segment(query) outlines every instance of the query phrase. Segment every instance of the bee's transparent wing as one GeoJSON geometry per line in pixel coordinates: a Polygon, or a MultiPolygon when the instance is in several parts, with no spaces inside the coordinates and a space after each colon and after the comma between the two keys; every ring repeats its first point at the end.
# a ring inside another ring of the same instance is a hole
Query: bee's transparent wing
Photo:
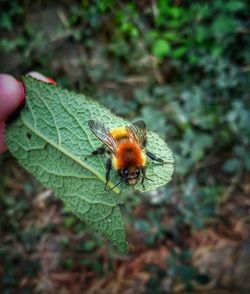
{"type": "Polygon", "coordinates": [[[147,128],[145,122],[143,120],[139,120],[131,125],[132,126],[127,127],[128,131],[132,132],[132,133],[134,136],[138,141],[141,146],[144,147],[146,146],[147,136],[147,128]]]}
{"type": "Polygon", "coordinates": [[[101,142],[107,146],[112,153],[115,153],[116,147],[116,143],[115,139],[112,136],[109,131],[104,125],[104,124],[98,121],[90,120],[88,122],[89,127],[95,135],[101,142]]]}

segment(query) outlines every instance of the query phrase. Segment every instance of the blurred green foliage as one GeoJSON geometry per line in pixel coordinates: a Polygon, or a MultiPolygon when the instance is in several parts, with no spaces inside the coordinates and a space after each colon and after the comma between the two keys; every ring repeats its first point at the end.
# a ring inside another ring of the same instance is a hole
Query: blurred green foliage
{"type": "MultiPolygon", "coordinates": [[[[25,60],[19,68],[19,74],[35,69],[47,75],[51,75],[63,86],[77,89],[91,95],[111,109],[117,114],[132,120],[141,118],[146,121],[150,129],[155,130],[166,140],[175,154],[176,166],[174,179],[169,185],[156,191],[142,195],[133,194],[127,195],[127,207],[125,212],[134,234],[140,234],[145,245],[154,248],[164,243],[166,239],[175,240],[175,246],[165,269],[151,267],[152,276],[148,283],[148,293],[165,293],[159,281],[170,276],[177,278],[186,285],[187,291],[192,291],[190,281],[195,280],[205,283],[209,278],[200,275],[188,260],[192,254],[187,248],[182,236],[183,229],[187,226],[193,231],[203,228],[211,221],[216,222],[219,216],[218,208],[224,194],[231,185],[231,178],[240,171],[250,172],[250,96],[249,92],[250,78],[250,54],[249,19],[250,3],[243,0],[185,1],[156,0],[151,2],[131,1],[90,1],[72,2],[70,6],[63,2],[59,2],[67,11],[67,28],[70,32],[70,42],[83,47],[84,54],[78,56],[81,73],[80,79],[73,79],[65,74],[63,70],[56,72],[51,65],[57,57],[58,50],[44,54],[38,54],[41,44],[35,36],[40,32],[29,29],[25,14],[31,8],[24,5],[26,1],[16,1],[7,2],[7,8],[0,14],[0,29],[5,34],[0,43],[0,49],[9,53],[18,51],[25,60]],[[21,30],[16,38],[12,38],[8,33],[18,26],[21,30]],[[139,216],[132,213],[139,207],[143,207],[139,216]],[[170,216],[173,221],[169,223],[165,216],[170,216]],[[185,254],[190,255],[185,260],[185,254]]],[[[29,248],[37,237],[37,229],[25,232],[19,221],[29,209],[29,196],[20,199],[10,194],[1,196],[1,204],[4,208],[0,218],[0,226],[19,238],[21,243],[29,248]]],[[[84,244],[78,244],[76,250],[91,253],[88,258],[83,258],[80,267],[90,268],[97,274],[108,274],[112,267],[104,269],[101,260],[93,253],[104,242],[97,236],[89,234],[84,244]]],[[[10,289],[15,285],[13,271],[16,256],[8,254],[1,249],[1,263],[6,265],[2,288],[10,289]]],[[[86,233],[86,227],[64,211],[63,227],[77,235],[86,233]]],[[[63,266],[69,270],[75,267],[76,260],[69,256],[63,262],[63,266]]],[[[63,251],[70,247],[70,241],[63,235],[60,242],[63,251]]],[[[36,260],[32,266],[35,275],[37,265],[36,260]]]]}

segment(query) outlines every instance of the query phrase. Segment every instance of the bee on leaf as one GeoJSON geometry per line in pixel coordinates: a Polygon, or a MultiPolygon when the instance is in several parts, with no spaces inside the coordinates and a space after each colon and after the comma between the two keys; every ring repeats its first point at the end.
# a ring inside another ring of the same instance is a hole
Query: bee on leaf
{"type": "Polygon", "coordinates": [[[172,163],[159,158],[146,149],[147,141],[147,128],[145,122],[141,120],[131,124],[130,126],[124,126],[108,129],[102,122],[91,120],[87,122],[94,135],[105,145],[98,148],[85,158],[85,160],[90,157],[107,153],[109,157],[106,163],[106,179],[105,190],[107,190],[107,186],[110,179],[110,174],[112,166],[116,170],[121,178],[111,189],[112,190],[121,183],[125,181],[129,185],[135,186],[141,178],[141,183],[144,189],[144,179],[152,180],[146,177],[147,161],[147,156],[152,160],[161,164],[172,163]]]}

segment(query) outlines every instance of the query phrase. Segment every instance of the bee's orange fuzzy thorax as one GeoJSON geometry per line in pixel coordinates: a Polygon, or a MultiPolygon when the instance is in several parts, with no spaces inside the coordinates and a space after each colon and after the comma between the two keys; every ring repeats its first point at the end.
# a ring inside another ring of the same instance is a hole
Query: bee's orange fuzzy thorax
{"type": "Polygon", "coordinates": [[[130,140],[124,140],[118,144],[116,151],[116,168],[119,169],[130,167],[135,167],[144,166],[145,164],[145,157],[144,152],[138,144],[137,142],[130,140]]]}

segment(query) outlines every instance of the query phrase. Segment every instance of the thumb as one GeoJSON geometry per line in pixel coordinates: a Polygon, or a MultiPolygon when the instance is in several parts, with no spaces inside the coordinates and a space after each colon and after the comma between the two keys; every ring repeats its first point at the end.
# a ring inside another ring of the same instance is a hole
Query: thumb
{"type": "Polygon", "coordinates": [[[25,92],[23,84],[19,81],[17,80],[13,77],[7,74],[0,74],[0,121],[3,121],[12,113],[22,104],[24,100],[25,92]]]}

